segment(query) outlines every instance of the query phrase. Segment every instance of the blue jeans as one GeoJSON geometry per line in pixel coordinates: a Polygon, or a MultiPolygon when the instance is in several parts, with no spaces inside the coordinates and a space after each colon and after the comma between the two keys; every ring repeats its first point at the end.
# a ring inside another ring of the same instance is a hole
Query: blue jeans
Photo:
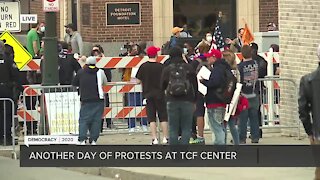
{"type": "MultiPolygon", "coordinates": [[[[238,128],[236,122],[237,124],[237,118],[232,117],[228,122],[229,129],[231,133],[233,139],[233,143],[234,145],[238,145],[240,144],[239,135],[238,128]]],[[[226,143],[227,141],[227,133],[226,135],[226,143]]]]}
{"type": "Polygon", "coordinates": [[[208,123],[213,134],[212,135],[212,139],[214,139],[214,145],[225,145],[226,143],[226,132],[224,120],[225,108],[221,107],[222,108],[209,108],[207,109],[208,115],[208,123]],[[213,135],[214,133],[214,137],[213,135]]]}
{"type": "Polygon", "coordinates": [[[192,124],[193,120],[194,106],[191,102],[183,101],[172,101],[167,103],[168,120],[169,126],[169,141],[170,145],[176,145],[180,144],[184,145],[188,145],[191,135],[192,124]],[[181,140],[179,141],[178,142],[179,129],[181,129],[181,140]]]}
{"type": "Polygon", "coordinates": [[[254,140],[259,140],[260,136],[259,127],[259,119],[258,115],[259,103],[258,97],[253,97],[255,98],[248,98],[249,103],[249,107],[248,109],[241,112],[240,115],[239,131],[240,141],[245,141],[247,137],[247,127],[248,119],[250,124],[250,129],[251,139],[254,140]]]}
{"type": "Polygon", "coordinates": [[[91,144],[92,141],[97,141],[98,138],[100,133],[101,125],[101,118],[103,114],[104,108],[104,102],[102,101],[100,102],[90,102],[82,103],[81,105],[79,123],[79,141],[85,141],[87,138],[87,132],[89,129],[90,136],[89,140],[91,144]]]}
{"type": "MultiPolygon", "coordinates": [[[[143,101],[142,93],[127,93],[127,106],[141,106],[143,105],[142,101],[143,101]]],[[[140,123],[142,125],[146,125],[147,127],[148,123],[147,118],[128,118],[128,128],[135,128],[136,126],[136,119],[141,120],[140,123]]]]}

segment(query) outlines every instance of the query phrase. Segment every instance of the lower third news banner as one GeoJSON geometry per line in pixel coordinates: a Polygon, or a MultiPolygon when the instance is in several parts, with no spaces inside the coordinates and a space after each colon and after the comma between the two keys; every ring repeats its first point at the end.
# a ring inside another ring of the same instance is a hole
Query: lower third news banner
{"type": "Polygon", "coordinates": [[[161,146],[139,145],[112,145],[90,146],[64,145],[35,145],[33,146],[21,146],[20,165],[23,167],[110,167],[313,167],[320,166],[320,146],[309,146],[305,145],[273,146],[208,146],[161,146]]]}

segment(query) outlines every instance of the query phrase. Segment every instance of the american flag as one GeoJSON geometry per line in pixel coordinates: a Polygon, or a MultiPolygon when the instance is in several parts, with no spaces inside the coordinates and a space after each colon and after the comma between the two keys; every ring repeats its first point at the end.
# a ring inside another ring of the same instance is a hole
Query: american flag
{"type": "Polygon", "coordinates": [[[218,50],[223,51],[224,51],[225,44],[223,36],[221,30],[221,25],[220,20],[221,22],[221,18],[220,16],[217,20],[214,33],[213,35],[214,35],[217,47],[218,50]]]}

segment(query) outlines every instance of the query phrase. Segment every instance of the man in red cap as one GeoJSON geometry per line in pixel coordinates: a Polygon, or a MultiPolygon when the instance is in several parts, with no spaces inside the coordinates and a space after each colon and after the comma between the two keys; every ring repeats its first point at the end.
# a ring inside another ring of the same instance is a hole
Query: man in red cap
{"type": "Polygon", "coordinates": [[[227,70],[231,71],[231,67],[226,61],[222,59],[222,53],[218,50],[213,49],[203,56],[207,57],[208,63],[215,67],[211,70],[211,74],[209,80],[205,80],[203,79],[199,81],[208,88],[205,96],[205,100],[208,114],[209,125],[211,130],[214,135],[214,145],[222,145],[226,144],[225,138],[226,134],[225,131],[226,131],[224,122],[224,118],[226,103],[218,96],[216,92],[227,80],[224,74],[227,70]]]}
{"type": "Polygon", "coordinates": [[[159,140],[157,139],[156,114],[158,115],[163,133],[163,139],[162,143],[167,145],[168,141],[168,126],[166,106],[164,95],[164,93],[161,89],[160,83],[161,77],[162,72],[164,67],[163,64],[157,62],[158,53],[161,49],[154,46],[152,46],[147,49],[147,54],[149,58],[149,61],[144,63],[140,66],[138,71],[136,77],[142,84],[143,93],[142,91],[143,97],[148,101],[146,106],[147,110],[147,117],[149,121],[152,139],[152,144],[159,144],[159,140]]]}

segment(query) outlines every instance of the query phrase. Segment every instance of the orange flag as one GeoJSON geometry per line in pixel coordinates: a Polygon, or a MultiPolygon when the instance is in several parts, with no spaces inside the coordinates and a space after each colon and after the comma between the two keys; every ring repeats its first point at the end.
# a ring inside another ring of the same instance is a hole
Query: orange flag
{"type": "Polygon", "coordinates": [[[244,33],[242,37],[242,41],[244,45],[248,45],[252,42],[254,41],[254,37],[249,28],[247,24],[247,23],[245,24],[244,33]]]}

